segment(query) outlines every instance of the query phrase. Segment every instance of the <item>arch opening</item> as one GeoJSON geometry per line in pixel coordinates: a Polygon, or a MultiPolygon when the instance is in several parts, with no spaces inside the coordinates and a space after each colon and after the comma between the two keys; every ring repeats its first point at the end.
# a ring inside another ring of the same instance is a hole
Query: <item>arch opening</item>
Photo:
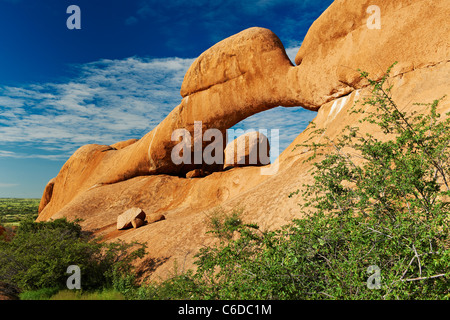
{"type": "Polygon", "coordinates": [[[312,111],[299,107],[277,107],[253,115],[241,121],[227,130],[227,135],[232,139],[226,141],[229,143],[236,137],[235,132],[240,133],[239,136],[250,131],[258,131],[266,135],[269,141],[270,149],[270,162],[273,163],[278,157],[295,139],[298,135],[304,131],[309,124],[317,115],[317,111],[312,111]]]}

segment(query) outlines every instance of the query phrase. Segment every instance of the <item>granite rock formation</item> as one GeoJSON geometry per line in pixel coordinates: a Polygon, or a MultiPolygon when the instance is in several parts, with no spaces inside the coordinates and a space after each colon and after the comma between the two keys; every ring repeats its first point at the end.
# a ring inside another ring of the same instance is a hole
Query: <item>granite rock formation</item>
{"type": "MultiPolygon", "coordinates": [[[[336,138],[347,125],[357,123],[363,116],[347,112],[358,100],[370,94],[366,82],[360,79],[358,69],[369,72],[372,78],[379,78],[393,62],[398,61],[389,80],[393,86],[392,97],[404,112],[422,110],[412,102],[430,102],[449,93],[450,85],[450,26],[447,22],[450,12],[447,0],[376,0],[381,12],[381,29],[368,28],[368,8],[374,1],[362,0],[336,0],[311,26],[296,57],[296,67],[290,62],[279,38],[268,29],[251,28],[218,43],[203,53],[192,65],[186,74],[181,89],[182,102],[153,130],[137,141],[129,141],[111,146],[91,145],[81,147],[65,164],[56,178],[49,183],[42,198],[38,221],[64,217],[70,219],[83,218],[82,227],[110,240],[119,239],[147,243],[151,249],[150,258],[164,260],[154,272],[155,276],[166,276],[176,260],[185,262],[185,268],[192,266],[192,258],[199,248],[212,242],[211,235],[205,234],[207,214],[219,206],[224,210],[240,207],[244,210],[243,220],[259,224],[263,228],[274,228],[302,216],[297,204],[302,201],[301,196],[287,197],[290,193],[311,181],[310,164],[304,162],[312,153],[306,148],[293,148],[309,139],[309,130],[302,131],[292,143],[276,160],[277,168],[271,176],[261,172],[275,165],[240,167],[224,171],[222,164],[189,164],[175,165],[171,159],[171,151],[180,141],[172,141],[172,133],[177,129],[185,129],[193,138],[190,152],[194,153],[195,123],[201,123],[202,134],[209,129],[216,129],[221,133],[240,121],[254,114],[277,106],[300,107],[318,111],[314,121],[316,128],[324,130],[323,134],[314,138],[313,142],[323,142],[325,138],[336,138]],[[157,223],[144,225],[137,229],[117,231],[115,222],[119,214],[136,205],[150,214],[163,214],[166,219],[157,223]],[[202,170],[211,174],[195,179],[186,179],[186,174],[194,170],[202,170]]],[[[441,102],[438,111],[442,114],[450,111],[449,97],[441,102]]],[[[374,128],[367,125],[362,129],[376,135],[374,128]]],[[[217,148],[222,152],[225,148],[225,141],[217,148]]],[[[202,150],[209,145],[201,141],[202,150]]]]}

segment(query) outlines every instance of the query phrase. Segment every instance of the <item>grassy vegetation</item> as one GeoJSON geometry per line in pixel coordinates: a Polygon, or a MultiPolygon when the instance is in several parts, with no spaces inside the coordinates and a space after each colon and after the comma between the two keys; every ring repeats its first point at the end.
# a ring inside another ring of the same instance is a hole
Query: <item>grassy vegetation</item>
{"type": "Polygon", "coordinates": [[[125,300],[125,296],[116,290],[112,289],[106,289],[101,291],[89,292],[85,292],[78,290],[72,291],[74,290],[63,290],[53,295],[48,299],[53,300],[125,300]]]}
{"type": "Polygon", "coordinates": [[[50,299],[53,295],[57,294],[59,289],[57,287],[55,288],[44,288],[36,290],[30,291],[26,291],[19,294],[20,301],[21,300],[46,300],[50,299]]]}
{"type": "Polygon", "coordinates": [[[31,218],[35,219],[38,214],[38,210],[40,199],[32,199],[10,198],[0,198],[0,224],[6,227],[19,226],[20,222],[27,218],[31,218]]]}
{"type": "Polygon", "coordinates": [[[105,289],[103,290],[86,292],[81,290],[60,290],[57,288],[43,288],[38,290],[28,291],[23,292],[19,296],[20,300],[125,300],[124,295],[114,289],[105,289]]]}

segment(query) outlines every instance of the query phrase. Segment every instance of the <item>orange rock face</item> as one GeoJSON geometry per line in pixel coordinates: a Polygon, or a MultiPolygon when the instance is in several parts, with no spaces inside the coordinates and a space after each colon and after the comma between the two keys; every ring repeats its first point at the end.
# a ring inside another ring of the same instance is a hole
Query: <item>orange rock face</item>
{"type": "Polygon", "coordinates": [[[45,208],[50,201],[52,197],[55,178],[54,178],[50,180],[46,186],[42,197],[40,203],[38,210],[39,213],[45,208]]]}
{"type": "MultiPolygon", "coordinates": [[[[205,222],[210,211],[218,207],[226,211],[238,207],[244,209],[244,221],[258,223],[263,229],[277,227],[303,215],[299,210],[300,196],[288,198],[289,194],[312,180],[309,170],[312,165],[303,161],[311,156],[310,149],[294,147],[307,141],[310,130],[303,131],[279,157],[272,175],[262,174],[262,170],[272,168],[275,164],[259,167],[241,167],[223,171],[223,164],[173,164],[171,152],[180,140],[171,140],[175,129],[185,129],[192,138],[191,154],[194,152],[195,122],[201,122],[201,136],[209,129],[216,129],[221,133],[248,116],[278,106],[299,106],[319,111],[314,121],[317,129],[324,129],[324,133],[310,142],[324,142],[326,137],[333,139],[348,125],[357,123],[363,115],[348,112],[356,101],[370,94],[366,83],[360,80],[358,69],[367,71],[375,78],[382,75],[395,60],[399,62],[392,72],[393,98],[403,111],[422,111],[413,102],[430,102],[448,93],[450,88],[450,47],[448,18],[450,14],[447,0],[427,1],[423,0],[375,1],[380,10],[381,29],[369,27],[371,15],[367,10],[373,2],[366,0],[336,0],[311,27],[296,57],[297,67],[291,64],[278,37],[269,30],[260,28],[251,28],[220,42],[203,53],[192,65],[186,74],[181,90],[182,101],[158,126],[139,140],[124,142],[110,146],[90,145],[80,148],[64,165],[56,178],[50,181],[41,200],[39,221],[62,217],[70,219],[82,218],[82,227],[112,240],[119,236],[115,223],[118,215],[135,206],[155,215],[164,215],[164,220],[120,232],[120,240],[146,242],[151,249],[150,257],[165,260],[154,273],[163,277],[170,272],[175,260],[186,261],[185,267],[191,267],[193,256],[201,246],[213,243],[205,222]],[[208,176],[196,175],[198,179],[185,179],[188,172],[210,172],[208,176]]],[[[450,112],[449,98],[440,103],[439,113],[450,112]]],[[[373,127],[367,126],[362,129],[377,135],[373,127]]],[[[201,150],[205,149],[209,142],[201,141],[201,150]]],[[[225,138],[218,150],[225,151],[225,138]]]]}
{"type": "Polygon", "coordinates": [[[364,82],[360,79],[358,69],[364,70],[374,76],[381,77],[390,65],[395,61],[399,62],[393,71],[394,74],[400,74],[427,67],[449,60],[449,39],[450,26],[447,20],[450,13],[450,7],[447,0],[428,1],[424,0],[402,0],[398,1],[382,0],[336,0],[330,6],[311,26],[295,59],[296,64],[299,65],[299,72],[294,78],[299,77],[297,81],[307,86],[302,93],[307,100],[306,103],[317,107],[365,86],[364,82]],[[374,13],[367,9],[375,4],[379,9],[380,29],[370,27],[374,13]]]}

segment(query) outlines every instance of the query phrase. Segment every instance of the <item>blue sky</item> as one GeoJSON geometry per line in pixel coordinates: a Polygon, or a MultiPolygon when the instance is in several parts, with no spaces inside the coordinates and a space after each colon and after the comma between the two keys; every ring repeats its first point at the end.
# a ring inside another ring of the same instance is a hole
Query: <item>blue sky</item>
{"type": "MultiPolygon", "coordinates": [[[[0,0],[0,197],[40,197],[47,182],[57,174],[64,163],[77,148],[88,143],[108,144],[132,138],[139,138],[154,128],[182,100],[179,92],[185,72],[196,57],[220,40],[253,26],[269,28],[278,35],[285,46],[289,55],[293,60],[310,25],[332,2],[332,0],[232,0],[226,1],[204,0],[198,1],[174,0],[108,0],[0,0]],[[81,10],[81,30],[69,30],[66,26],[68,5],[78,5],[81,10]]],[[[306,126],[315,114],[300,108],[276,108],[246,119],[235,127],[245,129],[280,129],[280,150],[284,149],[306,126]]]]}

